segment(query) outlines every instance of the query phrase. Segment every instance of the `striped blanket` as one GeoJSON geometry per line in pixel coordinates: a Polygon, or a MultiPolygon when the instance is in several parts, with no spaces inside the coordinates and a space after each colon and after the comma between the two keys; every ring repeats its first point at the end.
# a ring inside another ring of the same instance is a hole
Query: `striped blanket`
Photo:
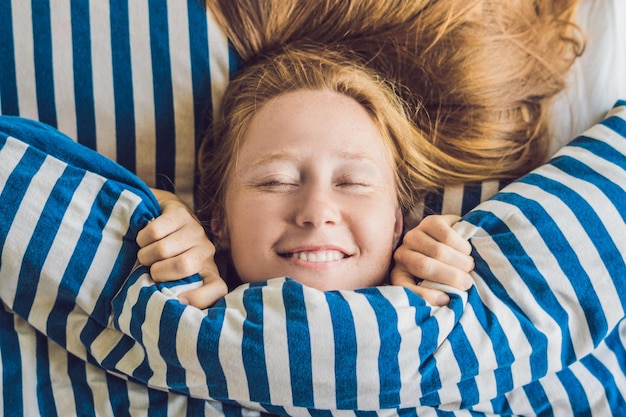
{"type": "Polygon", "coordinates": [[[475,284],[468,292],[451,291],[451,304],[437,309],[403,288],[388,286],[352,291],[319,292],[286,277],[238,288],[205,312],[177,302],[177,292],[199,284],[197,276],[169,285],[155,285],[144,267],[136,265],[135,233],[158,212],[158,205],[146,187],[134,175],[44,125],[14,117],[0,117],[0,297],[5,308],[0,312],[0,355],[2,370],[2,404],[4,415],[305,415],[590,415],[626,415],[626,391],[626,102],[618,102],[607,118],[563,149],[552,161],[510,185],[464,217],[456,227],[471,242],[476,263],[475,284]]]}

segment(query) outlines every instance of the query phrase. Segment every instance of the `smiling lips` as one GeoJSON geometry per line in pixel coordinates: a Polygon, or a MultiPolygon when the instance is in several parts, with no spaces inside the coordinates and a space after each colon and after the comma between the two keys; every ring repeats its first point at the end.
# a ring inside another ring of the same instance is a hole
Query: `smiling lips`
{"type": "Polygon", "coordinates": [[[290,258],[296,259],[307,262],[316,263],[320,263],[338,261],[349,256],[340,251],[334,250],[319,250],[315,251],[300,251],[296,252],[288,253],[283,256],[290,258]]]}

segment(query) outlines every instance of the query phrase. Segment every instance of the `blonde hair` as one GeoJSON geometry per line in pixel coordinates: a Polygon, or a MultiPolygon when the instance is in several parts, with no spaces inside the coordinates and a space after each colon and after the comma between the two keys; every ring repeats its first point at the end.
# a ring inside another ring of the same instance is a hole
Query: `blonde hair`
{"type": "Polygon", "coordinates": [[[310,44],[320,44],[338,51],[351,51],[359,62],[373,69],[395,84],[395,90],[405,103],[408,115],[423,134],[450,159],[439,161],[446,168],[459,174],[448,179],[449,184],[467,179],[515,179],[546,160],[550,139],[547,121],[547,111],[551,98],[565,87],[564,77],[574,60],[583,51],[583,38],[572,20],[578,0],[323,0],[307,1],[306,6],[299,0],[207,0],[208,4],[246,65],[286,47],[296,48],[310,44]]]}
{"type": "MultiPolygon", "coordinates": [[[[278,53],[247,67],[229,84],[219,111],[215,116],[212,129],[203,142],[199,156],[199,214],[201,218],[222,222],[224,218],[224,202],[229,176],[237,162],[237,153],[242,145],[251,122],[259,109],[272,99],[291,91],[306,89],[338,92],[355,100],[369,113],[379,130],[394,164],[395,180],[399,205],[405,214],[422,198],[423,193],[442,186],[444,179],[454,178],[458,181],[462,179],[455,170],[446,170],[440,160],[449,158],[436,147],[431,142],[412,122],[405,112],[405,108],[390,84],[370,69],[357,63],[350,56],[322,47],[284,48],[278,53]]],[[[460,165],[466,162],[457,161],[460,165]]]]}

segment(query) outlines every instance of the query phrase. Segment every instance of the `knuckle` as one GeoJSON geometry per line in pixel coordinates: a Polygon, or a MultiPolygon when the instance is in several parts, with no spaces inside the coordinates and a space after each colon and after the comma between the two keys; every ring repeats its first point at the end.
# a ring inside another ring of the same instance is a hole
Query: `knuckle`
{"type": "Polygon", "coordinates": [[[148,255],[147,255],[145,250],[141,249],[137,252],[137,260],[141,265],[145,265],[148,266],[149,260],[148,255]]]}
{"type": "Polygon", "coordinates": [[[439,244],[433,246],[432,258],[441,261],[445,261],[448,254],[447,246],[439,244]]]}
{"type": "Polygon", "coordinates": [[[206,245],[205,246],[206,256],[212,260],[215,255],[216,255],[216,248],[214,244],[207,239],[208,244],[206,245]]]}
{"type": "Polygon", "coordinates": [[[157,241],[161,237],[162,233],[162,222],[158,221],[151,221],[142,231],[142,237],[144,241],[149,243],[157,241]]]}
{"type": "Polygon", "coordinates": [[[424,226],[429,228],[430,229],[437,228],[441,226],[443,222],[442,216],[434,215],[426,217],[423,221],[424,222],[424,226]]]}
{"type": "Polygon", "coordinates": [[[153,248],[155,255],[160,259],[165,259],[170,257],[170,250],[169,246],[166,242],[161,240],[154,243],[153,248]]]}
{"type": "MultiPolygon", "coordinates": [[[[418,226],[414,228],[407,231],[404,236],[403,241],[405,243],[410,244],[410,242],[412,242],[416,240],[421,236],[422,232],[419,225],[418,226]]],[[[422,224],[421,222],[420,225],[422,224]]]]}
{"type": "Polygon", "coordinates": [[[433,263],[426,257],[420,256],[413,261],[411,265],[411,271],[415,276],[420,278],[424,278],[428,277],[432,275],[433,267],[433,263]]]}
{"type": "Polygon", "coordinates": [[[443,256],[445,245],[435,241],[430,241],[423,249],[422,253],[423,253],[425,257],[431,257],[429,258],[439,259],[443,256]]]}
{"type": "Polygon", "coordinates": [[[177,275],[181,277],[186,277],[194,274],[198,272],[197,261],[196,263],[195,259],[189,256],[180,256],[175,258],[173,264],[173,268],[177,275]]]}
{"type": "Polygon", "coordinates": [[[225,281],[221,279],[217,279],[213,285],[215,291],[219,296],[223,296],[227,294],[228,292],[228,287],[225,281]]]}
{"type": "Polygon", "coordinates": [[[159,263],[155,263],[151,265],[149,269],[151,278],[156,282],[164,282],[165,280],[166,279],[162,276],[161,271],[160,265],[159,263]]]}
{"type": "Polygon", "coordinates": [[[405,253],[406,251],[401,245],[393,254],[393,258],[396,264],[397,263],[403,263],[405,257],[405,253]]]}

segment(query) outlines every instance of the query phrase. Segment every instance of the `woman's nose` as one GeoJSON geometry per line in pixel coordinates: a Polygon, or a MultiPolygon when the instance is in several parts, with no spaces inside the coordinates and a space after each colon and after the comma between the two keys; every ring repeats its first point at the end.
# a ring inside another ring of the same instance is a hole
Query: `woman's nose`
{"type": "Polygon", "coordinates": [[[304,227],[320,227],[324,225],[330,225],[339,223],[341,216],[341,211],[336,196],[334,196],[332,190],[326,190],[325,188],[317,186],[315,187],[311,186],[306,188],[298,197],[297,208],[295,215],[295,220],[298,225],[304,227]]]}

